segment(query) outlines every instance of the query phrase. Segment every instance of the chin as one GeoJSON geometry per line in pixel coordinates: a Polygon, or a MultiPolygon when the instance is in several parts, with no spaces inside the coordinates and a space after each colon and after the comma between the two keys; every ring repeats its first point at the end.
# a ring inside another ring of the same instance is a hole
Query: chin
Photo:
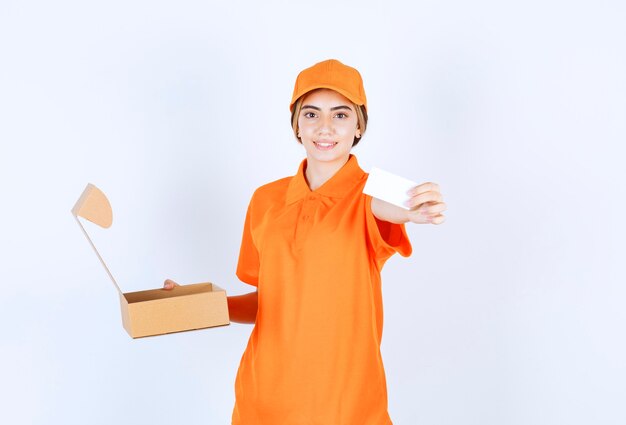
{"type": "Polygon", "coordinates": [[[307,151],[307,158],[319,162],[336,162],[342,160],[346,161],[349,157],[350,151],[344,152],[327,152],[307,151]]]}

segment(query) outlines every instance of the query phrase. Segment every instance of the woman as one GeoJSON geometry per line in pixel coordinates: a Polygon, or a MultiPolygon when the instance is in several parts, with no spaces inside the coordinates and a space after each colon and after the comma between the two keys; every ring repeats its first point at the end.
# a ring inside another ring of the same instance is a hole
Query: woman
{"type": "MultiPolygon", "coordinates": [[[[408,257],[412,250],[403,225],[407,222],[441,224],[445,205],[436,183],[423,183],[407,193],[409,211],[361,193],[367,177],[350,151],[363,137],[367,124],[367,105],[361,77],[357,70],[334,60],[327,60],[304,70],[298,75],[290,107],[294,134],[307,153],[295,176],[272,182],[257,189],[251,199],[245,221],[237,274],[242,281],[258,288],[256,292],[228,299],[231,321],[255,324],[239,367],[235,384],[236,401],[232,419],[233,425],[391,425],[387,409],[386,381],[380,351],[383,321],[380,272],[386,260],[396,252],[408,257]]],[[[176,284],[168,279],[164,287],[171,288],[176,284]]]]}

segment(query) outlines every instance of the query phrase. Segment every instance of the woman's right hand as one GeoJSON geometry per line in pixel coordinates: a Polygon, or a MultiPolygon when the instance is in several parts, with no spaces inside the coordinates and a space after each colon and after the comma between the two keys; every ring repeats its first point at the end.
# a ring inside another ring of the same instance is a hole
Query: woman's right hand
{"type": "Polygon", "coordinates": [[[175,287],[180,285],[170,279],[166,279],[164,282],[163,289],[170,290],[171,290],[175,287]]]}

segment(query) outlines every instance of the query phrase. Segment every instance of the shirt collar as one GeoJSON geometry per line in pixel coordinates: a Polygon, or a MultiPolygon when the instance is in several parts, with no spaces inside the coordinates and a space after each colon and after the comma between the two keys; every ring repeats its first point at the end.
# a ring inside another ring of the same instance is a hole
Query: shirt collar
{"type": "Polygon", "coordinates": [[[291,204],[299,200],[312,193],[333,198],[344,198],[356,184],[365,177],[365,173],[360,167],[355,156],[350,154],[349,159],[340,170],[321,186],[315,190],[311,191],[306,181],[304,173],[307,161],[305,158],[301,163],[297,173],[291,180],[288,187],[286,197],[286,203],[291,204]]]}

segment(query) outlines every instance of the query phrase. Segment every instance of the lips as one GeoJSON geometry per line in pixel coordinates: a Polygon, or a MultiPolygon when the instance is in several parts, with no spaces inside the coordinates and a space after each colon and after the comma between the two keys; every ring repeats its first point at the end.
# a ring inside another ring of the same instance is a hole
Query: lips
{"type": "Polygon", "coordinates": [[[333,148],[333,147],[337,145],[337,142],[327,142],[320,141],[316,142],[313,142],[316,148],[320,150],[329,150],[333,148]]]}

